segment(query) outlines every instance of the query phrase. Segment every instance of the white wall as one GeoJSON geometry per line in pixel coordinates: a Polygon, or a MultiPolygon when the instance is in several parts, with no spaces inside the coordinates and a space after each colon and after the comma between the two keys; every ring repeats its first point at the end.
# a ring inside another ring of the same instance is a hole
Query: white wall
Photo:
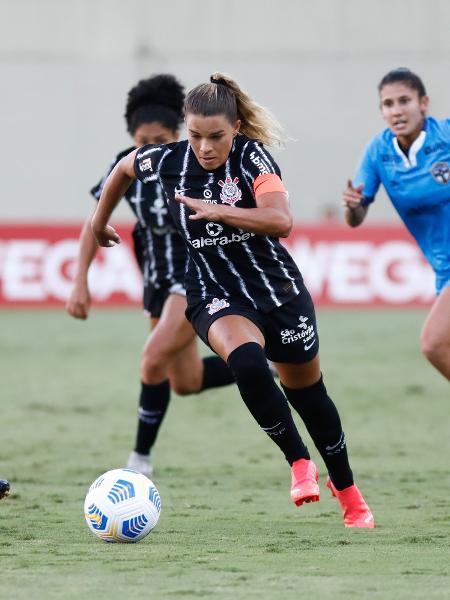
{"type": "MultiPolygon", "coordinates": [[[[340,193],[369,137],[382,127],[377,104],[376,85],[385,72],[398,66],[408,66],[422,75],[431,97],[431,112],[440,118],[450,114],[450,87],[448,77],[450,62],[450,2],[446,0],[272,0],[167,0],[0,0],[0,114],[2,187],[0,206],[0,220],[82,220],[92,205],[87,190],[99,179],[114,153],[129,144],[122,115],[127,91],[138,79],[156,72],[174,72],[190,87],[208,79],[210,73],[218,69],[232,74],[258,101],[271,108],[294,140],[277,156],[290,192],[297,221],[318,219],[325,205],[332,204],[339,208],[340,193]]],[[[391,208],[382,197],[372,211],[377,218],[395,219],[391,208]]],[[[119,215],[129,216],[124,208],[119,215]]]]}

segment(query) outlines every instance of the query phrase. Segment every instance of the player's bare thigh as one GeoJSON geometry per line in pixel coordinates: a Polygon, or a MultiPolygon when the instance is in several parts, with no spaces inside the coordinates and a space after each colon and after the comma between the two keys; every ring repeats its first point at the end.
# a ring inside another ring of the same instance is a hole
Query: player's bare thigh
{"type": "Polygon", "coordinates": [[[210,327],[208,333],[208,340],[210,345],[217,354],[225,361],[227,361],[229,354],[238,347],[246,343],[253,342],[257,343],[263,347],[265,346],[265,342],[264,337],[260,329],[251,320],[239,315],[226,315],[215,320],[210,327]]]}
{"type": "Polygon", "coordinates": [[[450,378],[450,287],[448,284],[436,299],[425,321],[421,335],[421,348],[425,355],[434,363],[435,355],[439,364],[438,369],[448,378],[450,378]]]}
{"type": "Polygon", "coordinates": [[[161,316],[157,319],[151,319],[152,331],[144,347],[144,355],[156,355],[162,359],[168,360],[171,355],[178,352],[190,344],[195,340],[195,333],[192,327],[185,317],[186,303],[186,298],[178,294],[170,294],[164,304],[161,316]]]}

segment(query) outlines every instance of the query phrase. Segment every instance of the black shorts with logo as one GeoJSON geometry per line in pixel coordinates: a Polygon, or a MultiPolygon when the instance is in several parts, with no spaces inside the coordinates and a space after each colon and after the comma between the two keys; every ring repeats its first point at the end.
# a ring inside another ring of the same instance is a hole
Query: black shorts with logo
{"type": "Polygon", "coordinates": [[[316,356],[319,348],[319,343],[314,306],[310,295],[305,286],[300,286],[300,293],[288,302],[268,313],[263,313],[241,300],[210,298],[193,305],[189,305],[186,311],[186,317],[192,324],[199,337],[208,345],[208,331],[213,322],[222,316],[231,315],[240,315],[255,323],[261,331],[265,339],[265,353],[268,359],[274,362],[291,363],[303,363],[308,362],[316,356]]]}

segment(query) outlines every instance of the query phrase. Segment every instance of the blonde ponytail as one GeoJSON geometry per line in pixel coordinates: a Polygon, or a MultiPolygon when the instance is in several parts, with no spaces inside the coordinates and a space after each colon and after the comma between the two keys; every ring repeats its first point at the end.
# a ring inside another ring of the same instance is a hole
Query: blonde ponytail
{"type": "Polygon", "coordinates": [[[241,122],[240,132],[248,137],[259,141],[268,146],[284,146],[284,140],[281,126],[268,110],[258,104],[245,92],[239,86],[229,75],[216,72],[210,77],[210,83],[202,84],[196,87],[187,94],[185,105],[185,114],[198,114],[209,116],[224,114],[233,125],[238,118],[241,122]]]}
{"type": "Polygon", "coordinates": [[[254,101],[247,92],[243,91],[236,82],[228,75],[217,72],[211,75],[211,82],[224,85],[232,91],[236,99],[237,111],[237,115],[241,122],[240,132],[252,139],[255,139],[268,146],[277,146],[279,147],[284,145],[284,139],[281,126],[274,116],[265,108],[254,101]]]}

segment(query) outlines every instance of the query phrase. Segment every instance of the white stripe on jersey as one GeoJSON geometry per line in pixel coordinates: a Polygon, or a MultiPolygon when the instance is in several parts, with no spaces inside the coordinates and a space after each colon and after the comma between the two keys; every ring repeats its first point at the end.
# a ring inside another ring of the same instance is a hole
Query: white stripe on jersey
{"type": "Polygon", "coordinates": [[[142,194],[142,183],[139,179],[136,182],[136,195],[129,198],[129,201],[135,205],[136,209],[136,213],[139,222],[142,227],[146,228],[146,223],[142,213],[142,203],[145,199],[142,194]]]}
{"type": "Polygon", "coordinates": [[[201,270],[195,261],[191,258],[192,263],[195,265],[197,271],[198,277],[198,279],[201,285],[201,298],[204,300],[206,297],[206,287],[204,282],[202,278],[202,275],[201,270]]]}
{"type": "Polygon", "coordinates": [[[191,145],[187,144],[185,155],[183,159],[183,163],[182,170],[180,174],[180,182],[178,186],[174,189],[183,190],[185,189],[185,182],[186,174],[188,166],[190,150],[190,146],[191,145]]]}
{"type": "MultiPolygon", "coordinates": [[[[189,160],[190,146],[188,143],[183,161],[182,170],[180,174],[180,180],[178,185],[174,189],[183,190],[185,186],[185,178],[189,160]]],[[[187,240],[190,240],[190,234],[187,227],[185,205],[180,204],[179,208],[180,212],[180,221],[185,235],[187,240]]]]}
{"type": "Polygon", "coordinates": [[[186,221],[186,211],[185,206],[184,204],[180,204],[179,211],[180,209],[180,222],[182,226],[184,234],[185,234],[187,240],[190,240],[190,233],[189,233],[186,221]]]}
{"type": "Polygon", "coordinates": [[[145,199],[142,194],[142,187],[143,183],[138,179],[136,182],[136,196],[135,196],[129,200],[136,206],[136,213],[139,221],[145,232],[145,238],[147,241],[147,246],[148,258],[145,262],[144,279],[146,283],[151,282],[154,287],[158,289],[159,285],[155,283],[156,281],[156,270],[155,272],[156,261],[153,236],[150,228],[146,225],[145,220],[142,214],[142,203],[145,199]],[[148,276],[151,271],[151,277],[148,276]]]}
{"type": "Polygon", "coordinates": [[[156,181],[158,180],[158,176],[155,172],[154,174],[148,176],[142,179],[141,181],[145,184],[156,181]]]}
{"type": "Polygon", "coordinates": [[[299,291],[295,283],[295,279],[290,276],[283,262],[278,256],[276,252],[276,250],[272,241],[268,237],[266,238],[269,244],[271,251],[272,255],[277,262],[278,262],[283,273],[288,279],[292,282],[294,291],[299,295],[299,291]]]}
{"type": "Polygon", "coordinates": [[[151,274],[149,280],[156,288],[160,286],[155,284],[157,276],[155,267],[156,265],[156,259],[154,250],[153,237],[150,229],[146,227],[145,231],[147,243],[147,247],[149,258],[149,267],[151,274]]]}
{"type": "MultiPolygon", "coordinates": [[[[157,151],[161,151],[161,146],[154,146],[145,151],[140,153],[138,152],[136,156],[136,160],[139,160],[144,157],[157,151]]],[[[161,158],[157,168],[154,170],[159,171],[159,166],[161,162],[161,161],[166,155],[172,151],[170,148],[166,148],[166,149],[161,158]]]]}
{"type": "Polygon", "coordinates": [[[203,255],[200,252],[198,255],[202,261],[210,278],[221,289],[226,297],[229,297],[229,294],[225,288],[218,282],[213,273],[211,269],[203,255]]]}
{"type": "Polygon", "coordinates": [[[219,256],[224,260],[227,266],[230,271],[237,279],[239,283],[239,286],[242,292],[251,302],[255,309],[257,309],[257,306],[254,300],[250,295],[245,285],[244,281],[236,269],[231,261],[227,258],[222,249],[219,246],[218,251],[219,256]]]}
{"type": "Polygon", "coordinates": [[[243,175],[248,188],[250,191],[254,199],[256,199],[256,198],[253,186],[251,182],[251,173],[243,168],[243,166],[241,166],[241,172],[243,175]]]}
{"type": "MultiPolygon", "coordinates": [[[[130,199],[136,207],[136,211],[140,224],[144,227],[147,244],[148,255],[150,260],[147,260],[145,266],[147,270],[144,275],[144,282],[150,282],[156,288],[161,287],[156,283],[158,275],[156,268],[156,255],[154,247],[154,239],[153,234],[147,226],[142,213],[142,203],[145,199],[142,193],[142,181],[136,180],[136,196],[130,199]],[[150,268],[151,276],[147,276],[150,268]]],[[[172,241],[170,233],[164,235],[165,248],[166,247],[165,253],[167,273],[166,278],[173,283],[174,281],[173,275],[174,269],[172,241]]],[[[163,199],[161,186],[157,185],[156,190],[157,199],[163,199]]],[[[157,224],[163,225],[162,217],[159,215],[161,222],[157,224]]]]}
{"type": "Polygon", "coordinates": [[[140,153],[138,152],[136,156],[136,159],[139,160],[144,157],[156,151],[159,148],[154,147],[140,153]]]}
{"type": "Polygon", "coordinates": [[[230,158],[228,158],[225,164],[225,173],[226,177],[230,177],[230,158]]]}
{"type": "MultiPolygon", "coordinates": [[[[148,176],[143,178],[142,181],[143,183],[147,183],[151,181],[155,181],[158,180],[160,167],[162,162],[167,155],[173,151],[167,148],[165,152],[162,155],[159,162],[156,167],[153,173],[148,176]]],[[[137,155],[137,160],[148,154],[160,149],[160,147],[154,147],[144,152],[140,155],[137,155]]]]}
{"type": "Polygon", "coordinates": [[[272,300],[277,307],[281,306],[281,303],[276,296],[274,290],[265,274],[262,270],[257,263],[256,259],[247,242],[243,242],[242,245],[245,249],[249,257],[253,267],[259,272],[262,280],[269,292],[272,300]]]}
{"type": "Polygon", "coordinates": [[[166,204],[163,194],[162,186],[158,185],[156,187],[156,200],[159,201],[157,207],[162,201],[163,205],[161,207],[155,208],[155,202],[153,206],[150,210],[156,214],[158,227],[162,227],[164,224],[164,220],[163,215],[166,215],[168,210],[167,207],[163,209],[166,204]]]}
{"type": "Polygon", "coordinates": [[[262,147],[256,142],[255,141],[255,146],[264,158],[264,165],[267,169],[269,173],[275,173],[275,167],[274,169],[273,163],[269,157],[264,151],[262,147]]]}
{"type": "Polygon", "coordinates": [[[165,256],[167,264],[167,272],[166,279],[169,279],[171,283],[175,283],[174,274],[173,248],[172,245],[172,233],[166,233],[164,237],[165,245],[166,247],[165,256]]]}
{"type": "Polygon", "coordinates": [[[214,183],[214,173],[209,173],[208,180],[203,186],[205,189],[209,190],[211,185],[214,183]]]}
{"type": "MultiPolygon", "coordinates": [[[[240,170],[244,177],[244,179],[253,197],[255,198],[255,195],[252,181],[253,177],[249,171],[244,168],[243,163],[245,152],[249,143],[248,141],[243,147],[241,153],[240,166],[240,170]]],[[[260,153],[264,157],[264,161],[259,157],[258,157],[264,169],[266,169],[267,173],[277,173],[270,159],[260,146],[255,142],[255,146],[260,153]]]]}
{"type": "MultiPolygon", "coordinates": [[[[277,307],[281,305],[281,303],[276,296],[274,290],[265,274],[257,263],[253,253],[250,249],[247,242],[244,242],[243,245],[254,267],[258,270],[265,285],[269,291],[273,302],[275,303],[277,307]]],[[[255,196],[253,186],[251,182],[252,174],[243,167],[243,160],[245,151],[249,143],[248,141],[242,149],[240,165],[240,169],[244,177],[246,183],[254,198],[255,196]]],[[[273,245],[269,237],[264,236],[270,245],[272,254],[281,267],[284,273],[293,283],[294,289],[298,292],[293,279],[289,276],[287,271],[282,263],[275,253],[273,245]]],[[[269,172],[275,173],[275,169],[266,155],[258,144],[255,144],[260,153],[266,158],[268,162],[264,162],[264,166],[267,170],[269,172]]]]}
{"type": "MultiPolygon", "coordinates": [[[[182,190],[185,188],[185,179],[189,161],[190,145],[187,143],[186,151],[183,160],[183,164],[179,182],[175,189],[182,190]]],[[[199,282],[201,286],[201,296],[203,300],[206,298],[206,287],[202,278],[202,274],[200,269],[196,262],[190,257],[188,251],[188,257],[186,267],[186,271],[190,260],[194,264],[197,271],[199,282]]],[[[185,205],[181,204],[179,205],[180,215],[180,222],[187,241],[191,237],[186,224],[186,214],[185,205]]]]}
{"type": "Polygon", "coordinates": [[[255,195],[254,191],[253,186],[251,183],[251,176],[250,172],[246,171],[243,166],[243,161],[245,153],[245,151],[249,143],[249,140],[243,147],[241,152],[240,165],[240,170],[244,177],[245,183],[246,183],[249,190],[255,199],[255,195]]]}

